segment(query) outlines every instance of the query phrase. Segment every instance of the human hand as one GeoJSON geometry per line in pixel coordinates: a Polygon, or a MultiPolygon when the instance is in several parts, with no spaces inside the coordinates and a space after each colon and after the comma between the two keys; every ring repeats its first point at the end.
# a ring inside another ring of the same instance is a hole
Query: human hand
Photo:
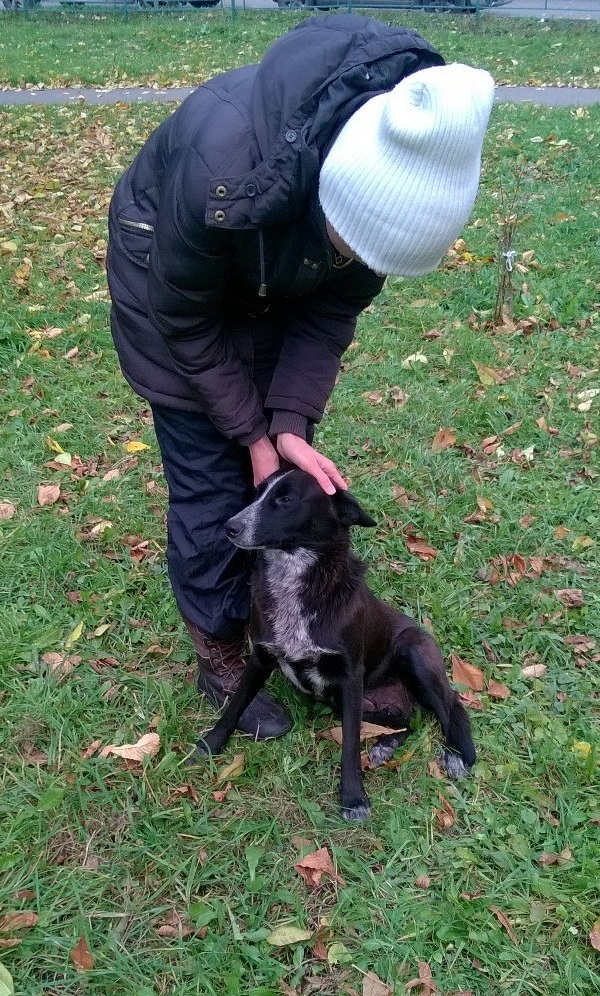
{"type": "Polygon", "coordinates": [[[249,449],[253,473],[253,481],[256,488],[264,480],[279,469],[280,465],[279,457],[275,448],[268,437],[265,435],[255,442],[249,445],[249,449]]]}
{"type": "Polygon", "coordinates": [[[302,438],[292,433],[282,433],[277,436],[277,450],[280,456],[285,460],[308,473],[316,479],[326,493],[332,495],[338,489],[346,491],[348,486],[332,461],[318,452],[302,438]]]}

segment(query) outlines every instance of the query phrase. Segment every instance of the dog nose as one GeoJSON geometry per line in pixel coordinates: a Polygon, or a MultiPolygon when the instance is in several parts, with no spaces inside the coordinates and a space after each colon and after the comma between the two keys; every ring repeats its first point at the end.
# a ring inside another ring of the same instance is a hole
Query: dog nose
{"type": "Polygon", "coordinates": [[[229,539],[234,539],[240,535],[243,529],[243,525],[240,521],[236,521],[236,517],[233,517],[226,522],[224,527],[226,534],[229,539]]]}

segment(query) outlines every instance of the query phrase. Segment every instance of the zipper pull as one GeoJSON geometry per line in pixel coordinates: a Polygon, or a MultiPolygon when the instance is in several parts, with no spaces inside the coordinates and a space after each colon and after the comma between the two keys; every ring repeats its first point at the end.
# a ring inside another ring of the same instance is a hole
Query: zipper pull
{"type": "Polygon", "coordinates": [[[261,284],[258,291],[258,296],[263,298],[266,297],[267,293],[267,288],[265,283],[261,283],[261,284]]]}

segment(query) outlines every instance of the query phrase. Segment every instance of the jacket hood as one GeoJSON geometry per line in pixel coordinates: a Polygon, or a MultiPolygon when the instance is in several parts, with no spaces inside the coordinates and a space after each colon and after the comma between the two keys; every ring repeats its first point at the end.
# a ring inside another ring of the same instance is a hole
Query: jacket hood
{"type": "Polygon", "coordinates": [[[302,213],[307,190],[316,189],[320,167],[326,150],[343,124],[369,98],[390,89],[406,76],[427,66],[444,65],[443,57],[417,33],[359,15],[337,14],[309,18],[274,41],[256,69],[250,97],[250,114],[260,160],[251,172],[237,178],[217,178],[212,185],[206,218],[209,225],[213,209],[212,194],[225,180],[233,197],[228,215],[231,227],[251,227],[268,222],[278,223],[302,213]]]}

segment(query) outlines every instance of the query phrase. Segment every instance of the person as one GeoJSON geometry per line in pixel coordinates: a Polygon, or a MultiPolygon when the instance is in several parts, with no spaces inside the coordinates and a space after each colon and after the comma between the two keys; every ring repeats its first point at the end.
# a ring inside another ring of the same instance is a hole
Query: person
{"type": "MultiPolygon", "coordinates": [[[[313,445],[313,434],[334,385],[342,354],[353,339],[357,317],[381,290],[386,275],[421,275],[434,270],[465,224],[477,193],[482,144],[493,100],[493,80],[485,70],[445,63],[441,55],[417,33],[351,13],[310,17],[275,41],[258,64],[235,69],[202,84],[153,132],[117,184],[110,204],[107,273],[112,302],[111,327],[123,374],[133,389],[150,404],[169,492],[167,560],[172,590],[198,656],[198,689],[218,705],[232,692],[242,674],[249,606],[249,557],[228,542],[224,522],[252,500],[253,489],[286,462],[310,472],[328,493],[347,486],[335,463],[313,445]]],[[[279,736],[292,726],[282,706],[263,692],[240,719],[239,728],[257,738],[279,736]]]]}

